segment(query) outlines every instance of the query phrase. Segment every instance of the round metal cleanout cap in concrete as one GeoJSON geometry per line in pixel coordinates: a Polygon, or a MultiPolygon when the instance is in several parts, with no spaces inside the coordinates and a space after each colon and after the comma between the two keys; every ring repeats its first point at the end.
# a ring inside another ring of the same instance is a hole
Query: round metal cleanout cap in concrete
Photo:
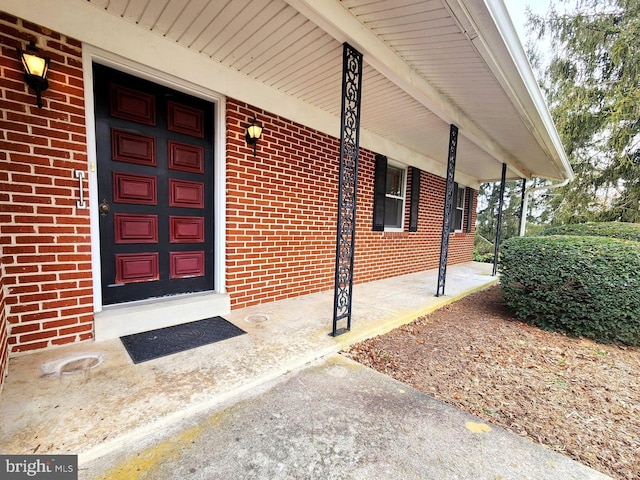
{"type": "Polygon", "coordinates": [[[257,314],[252,314],[245,317],[245,321],[248,323],[255,324],[261,324],[266,322],[269,320],[269,316],[265,314],[259,313],[255,313],[257,314]]]}
{"type": "Polygon", "coordinates": [[[84,373],[98,366],[102,363],[103,359],[102,355],[98,353],[81,353],[44,363],[41,367],[42,375],[51,375],[55,374],[60,375],[67,375],[79,373],[84,373]]]}

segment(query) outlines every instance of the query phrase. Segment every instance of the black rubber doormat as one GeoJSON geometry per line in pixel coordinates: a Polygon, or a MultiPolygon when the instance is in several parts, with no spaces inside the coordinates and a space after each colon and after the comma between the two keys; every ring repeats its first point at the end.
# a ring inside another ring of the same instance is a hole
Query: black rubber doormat
{"type": "Polygon", "coordinates": [[[154,359],[245,334],[246,332],[219,316],[201,320],[121,337],[122,342],[134,363],[136,364],[154,359]]]}

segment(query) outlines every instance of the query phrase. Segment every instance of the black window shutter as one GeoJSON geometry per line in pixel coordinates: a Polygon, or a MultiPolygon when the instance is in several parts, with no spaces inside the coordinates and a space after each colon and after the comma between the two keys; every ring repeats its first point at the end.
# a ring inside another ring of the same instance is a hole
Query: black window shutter
{"type": "Polygon", "coordinates": [[[385,219],[386,187],[387,161],[387,157],[382,155],[376,154],[375,159],[374,199],[373,206],[373,231],[384,231],[385,219]]]}
{"type": "Polygon", "coordinates": [[[417,232],[418,230],[419,200],[420,202],[420,188],[421,170],[420,170],[412,166],[411,171],[411,202],[410,209],[409,232],[417,232]]]}
{"type": "Polygon", "coordinates": [[[468,195],[467,204],[467,216],[466,233],[471,233],[472,229],[472,224],[471,224],[473,217],[473,206],[474,190],[470,188],[467,188],[468,195]]]}
{"type": "MultiPolygon", "coordinates": [[[[456,228],[456,215],[457,211],[456,204],[457,196],[459,187],[457,183],[455,181],[454,183],[453,196],[452,209],[450,217],[450,233],[451,233],[455,232],[456,228]]],[[[446,198],[445,201],[446,203],[446,198]]]]}

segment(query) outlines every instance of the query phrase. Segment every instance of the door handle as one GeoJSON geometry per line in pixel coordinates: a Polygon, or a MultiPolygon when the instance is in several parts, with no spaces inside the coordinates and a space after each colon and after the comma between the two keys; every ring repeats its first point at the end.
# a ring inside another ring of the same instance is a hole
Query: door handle
{"type": "Polygon", "coordinates": [[[107,199],[103,199],[103,200],[99,205],[99,211],[101,216],[105,216],[109,213],[111,209],[110,204],[105,200],[107,199]]]}
{"type": "Polygon", "coordinates": [[[79,198],[76,202],[76,208],[86,208],[87,206],[84,197],[83,184],[83,180],[85,177],[85,172],[81,170],[74,170],[74,176],[78,179],[79,187],[79,198]]]}

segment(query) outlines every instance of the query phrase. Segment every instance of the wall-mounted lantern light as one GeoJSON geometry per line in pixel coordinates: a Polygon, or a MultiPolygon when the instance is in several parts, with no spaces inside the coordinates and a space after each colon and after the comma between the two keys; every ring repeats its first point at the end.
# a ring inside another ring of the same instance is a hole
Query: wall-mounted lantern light
{"type": "Polygon", "coordinates": [[[256,155],[256,145],[262,133],[263,128],[261,124],[258,123],[255,115],[253,121],[252,119],[252,124],[247,127],[245,136],[246,140],[249,145],[253,145],[254,151],[254,158],[256,155]]]}
{"type": "Polygon", "coordinates": [[[25,51],[20,51],[20,56],[23,66],[25,74],[25,83],[36,91],[37,99],[37,106],[42,109],[41,92],[47,89],[49,85],[46,77],[48,72],[50,59],[38,54],[39,50],[32,41],[25,51]]]}

